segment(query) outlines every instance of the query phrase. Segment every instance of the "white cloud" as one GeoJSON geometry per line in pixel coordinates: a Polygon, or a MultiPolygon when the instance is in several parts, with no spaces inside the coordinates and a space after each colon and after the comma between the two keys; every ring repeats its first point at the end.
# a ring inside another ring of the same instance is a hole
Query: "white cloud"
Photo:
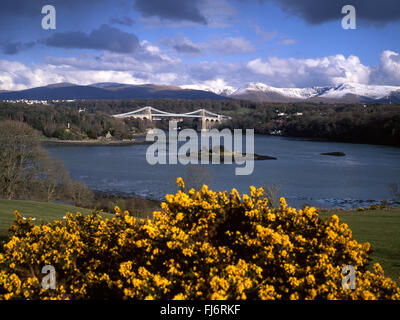
{"type": "Polygon", "coordinates": [[[269,57],[264,61],[259,58],[250,61],[247,65],[248,69],[253,72],[264,76],[264,82],[270,84],[278,86],[289,86],[293,87],[300,86],[325,85],[336,84],[345,82],[368,83],[371,70],[368,66],[363,65],[360,61],[358,57],[352,55],[346,58],[342,55],[337,55],[320,58],[308,59],[300,59],[292,58],[284,59],[276,57],[269,57]]]}
{"type": "Polygon", "coordinates": [[[40,64],[26,65],[18,61],[0,60],[0,90],[18,90],[60,82],[70,82],[80,84],[88,84],[98,82],[115,82],[137,84],[148,83],[191,86],[201,89],[212,88],[217,92],[243,86],[250,82],[259,82],[278,87],[302,87],[332,85],[343,83],[377,84],[400,85],[400,54],[393,51],[383,51],[379,66],[365,66],[358,57],[353,55],[346,57],[340,54],[331,56],[306,59],[270,57],[263,59],[259,58],[248,61],[196,61],[188,62],[167,54],[157,46],[146,41],[141,43],[141,49],[134,54],[125,54],[106,52],[99,55],[89,54],[83,54],[73,57],[48,57],[40,64]]]}
{"type": "Polygon", "coordinates": [[[76,57],[48,57],[44,59],[44,63],[28,66],[16,61],[0,60],[0,89],[5,90],[18,90],[60,82],[69,82],[86,85],[97,82],[114,82],[135,84],[152,83],[170,83],[175,82],[178,76],[176,72],[180,68],[181,60],[177,58],[171,57],[161,52],[159,48],[149,42],[143,41],[140,48],[135,54],[123,54],[104,51],[101,55],[82,54],[76,57]]]}
{"type": "Polygon", "coordinates": [[[182,85],[181,87],[187,89],[204,90],[209,91],[213,91],[214,93],[221,94],[225,93],[229,94],[234,92],[235,88],[229,85],[224,79],[220,78],[215,78],[217,79],[208,80],[198,83],[194,83],[186,85],[182,85]]]}
{"type": "Polygon", "coordinates": [[[0,87],[4,90],[20,90],[32,87],[41,86],[54,83],[64,82],[68,82],[85,85],[97,82],[109,82],[132,83],[141,83],[139,79],[135,78],[130,72],[109,70],[97,70],[81,69],[69,66],[55,66],[47,64],[43,65],[35,65],[30,68],[18,62],[4,60],[0,60],[0,87]]]}
{"type": "Polygon", "coordinates": [[[400,54],[396,52],[390,50],[386,50],[382,52],[380,59],[380,65],[376,68],[374,68],[373,73],[371,77],[374,82],[382,84],[393,85],[400,85],[400,54]]]}

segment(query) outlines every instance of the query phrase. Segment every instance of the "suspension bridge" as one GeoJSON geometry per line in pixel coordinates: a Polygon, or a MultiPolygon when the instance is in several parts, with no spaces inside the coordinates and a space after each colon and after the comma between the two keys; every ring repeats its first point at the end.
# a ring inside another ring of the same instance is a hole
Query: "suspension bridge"
{"type": "Polygon", "coordinates": [[[183,113],[173,113],[167,112],[154,108],[150,106],[148,106],[132,111],[125,113],[113,115],[113,117],[118,118],[132,118],[136,119],[153,121],[160,120],[166,118],[172,121],[182,122],[184,118],[194,118],[198,119],[198,129],[204,130],[208,130],[214,127],[215,125],[227,120],[231,120],[231,117],[214,113],[209,111],[205,109],[199,109],[191,112],[183,113]]]}

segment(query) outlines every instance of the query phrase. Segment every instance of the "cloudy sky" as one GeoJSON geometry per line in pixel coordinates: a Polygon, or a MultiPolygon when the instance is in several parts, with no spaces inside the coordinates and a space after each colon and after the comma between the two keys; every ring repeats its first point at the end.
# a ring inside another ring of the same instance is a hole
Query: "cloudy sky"
{"type": "Polygon", "coordinates": [[[259,82],[278,87],[299,87],[331,85],[346,82],[370,84],[400,85],[400,1],[393,0],[225,0],[53,0],[2,0],[0,6],[0,90],[15,90],[61,82],[88,84],[99,82],[115,82],[137,84],[150,83],[174,85],[195,85],[200,88],[244,87],[249,82],[259,82]],[[357,17],[357,30],[344,30],[341,25],[343,5],[355,5],[357,17]],[[52,3],[56,10],[56,30],[46,30],[42,29],[42,6],[52,3]]]}

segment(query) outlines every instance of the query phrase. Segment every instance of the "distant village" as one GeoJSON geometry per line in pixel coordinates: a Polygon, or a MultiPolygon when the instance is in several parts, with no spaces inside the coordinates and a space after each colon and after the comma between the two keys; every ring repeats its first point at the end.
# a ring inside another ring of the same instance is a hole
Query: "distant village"
{"type": "Polygon", "coordinates": [[[42,104],[47,105],[51,103],[68,102],[74,102],[75,100],[76,99],[60,100],[39,100],[21,99],[17,99],[15,100],[3,100],[3,102],[14,103],[25,103],[30,105],[35,104],[42,104]]]}

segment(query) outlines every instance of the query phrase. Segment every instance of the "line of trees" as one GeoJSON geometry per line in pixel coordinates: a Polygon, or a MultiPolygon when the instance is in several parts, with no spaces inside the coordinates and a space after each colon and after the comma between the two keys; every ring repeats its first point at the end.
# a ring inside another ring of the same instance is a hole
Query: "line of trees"
{"type": "MultiPolygon", "coordinates": [[[[223,125],[224,127],[241,129],[254,128],[256,134],[267,134],[278,131],[285,136],[315,138],[336,141],[366,143],[400,146],[400,105],[390,104],[333,104],[311,103],[258,103],[245,100],[224,100],[220,101],[206,100],[153,99],[136,99],[134,100],[106,101],[88,101],[84,103],[90,112],[119,113],[130,111],[143,106],[149,105],[162,110],[179,113],[188,112],[201,108],[207,109],[213,112],[232,116],[232,121],[223,125]]],[[[79,107],[80,102],[72,102],[64,105],[75,109],[79,107]]],[[[184,127],[193,125],[182,123],[184,127]]],[[[129,125],[139,125],[137,122],[129,125]]]]}
{"type": "Polygon", "coordinates": [[[152,211],[159,209],[159,201],[149,200],[139,196],[123,196],[94,192],[88,187],[79,181],[72,180],[62,161],[49,156],[48,152],[41,147],[39,138],[40,133],[32,128],[27,123],[11,120],[0,120],[0,198],[32,200],[50,202],[59,201],[81,207],[109,212],[113,212],[116,204],[123,210],[127,210],[141,217],[149,216],[152,211]]]}
{"type": "Polygon", "coordinates": [[[335,114],[331,116],[311,115],[303,119],[296,118],[285,121],[282,127],[286,135],[296,137],[307,137],[332,140],[333,141],[354,142],[359,143],[382,144],[396,146],[400,146],[400,112],[381,111],[377,112],[366,113],[358,112],[347,112],[335,114]]]}
{"type": "MultiPolygon", "coordinates": [[[[400,146],[400,105],[386,104],[342,104],[300,103],[259,103],[242,100],[224,100],[220,101],[206,100],[152,99],[135,99],[133,100],[94,100],[57,103],[53,105],[32,105],[4,103],[0,103],[0,119],[8,119],[26,122],[45,136],[61,139],[94,139],[105,134],[109,131],[115,139],[131,139],[134,132],[143,132],[148,127],[155,124],[135,119],[113,119],[110,114],[127,112],[145,106],[149,105],[162,110],[178,113],[190,112],[197,109],[204,108],[216,113],[232,116],[232,121],[222,125],[232,129],[241,129],[254,128],[256,134],[270,134],[277,131],[286,136],[326,139],[336,141],[354,142],[400,146]],[[65,128],[69,122],[70,130],[65,128]],[[85,107],[85,112],[78,111],[85,107]]],[[[190,119],[182,123],[182,127],[190,127],[194,125],[190,119]]],[[[166,127],[165,123],[159,121],[155,125],[166,127]]]]}
{"type": "Polygon", "coordinates": [[[29,105],[22,103],[8,103],[4,102],[0,104],[0,120],[12,120],[26,123],[46,137],[64,140],[73,140],[96,139],[101,136],[105,136],[109,131],[115,140],[128,139],[132,139],[132,129],[123,120],[115,119],[100,111],[94,112],[80,112],[79,109],[66,106],[42,105],[29,105]]]}
{"type": "Polygon", "coordinates": [[[38,132],[25,123],[11,120],[2,120],[0,123],[0,196],[7,199],[31,199],[48,201],[49,202],[57,200],[68,202],[72,202],[75,206],[87,206],[93,199],[93,193],[88,187],[81,183],[71,179],[62,161],[56,159],[50,158],[48,154],[40,145],[38,132]]]}

